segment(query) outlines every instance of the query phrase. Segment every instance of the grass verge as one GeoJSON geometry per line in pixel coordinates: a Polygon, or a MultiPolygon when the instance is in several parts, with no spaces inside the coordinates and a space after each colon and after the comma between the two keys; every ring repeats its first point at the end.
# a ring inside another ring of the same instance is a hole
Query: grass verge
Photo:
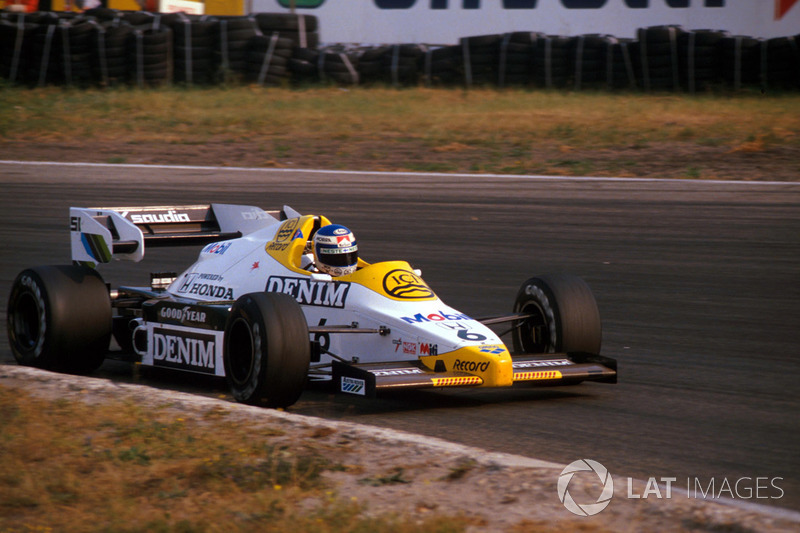
{"type": "Polygon", "coordinates": [[[800,93],[769,94],[743,93],[716,95],[633,94],[482,89],[469,91],[450,89],[335,88],[285,89],[255,87],[82,90],[58,88],[24,89],[0,86],[0,143],[16,143],[10,150],[20,151],[23,144],[51,148],[70,144],[107,150],[104,161],[139,162],[140,152],[157,149],[169,153],[205,153],[211,162],[265,166],[313,165],[322,168],[462,172],[545,173],[572,175],[645,175],[652,170],[666,176],[719,177],[750,163],[755,169],[770,162],[779,170],[788,165],[786,176],[796,175],[800,149],[800,93]],[[762,154],[764,161],[751,161],[762,154]]]}
{"type": "Polygon", "coordinates": [[[125,401],[94,405],[76,401],[38,399],[16,390],[0,386],[0,532],[32,531],[109,532],[214,532],[218,531],[307,532],[429,532],[454,533],[464,530],[464,521],[456,517],[438,516],[419,521],[396,516],[369,516],[362,505],[337,495],[323,480],[323,471],[347,468],[330,460],[327,451],[310,438],[292,446],[283,441],[284,431],[277,427],[254,427],[228,420],[225,414],[210,410],[200,419],[183,419],[167,406],[148,409],[125,401]]]}

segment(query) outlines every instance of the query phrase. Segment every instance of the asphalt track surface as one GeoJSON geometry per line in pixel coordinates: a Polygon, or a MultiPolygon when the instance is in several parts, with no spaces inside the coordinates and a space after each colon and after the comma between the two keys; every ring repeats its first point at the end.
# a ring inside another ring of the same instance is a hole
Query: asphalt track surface
{"type": "MultiPolygon", "coordinates": [[[[407,259],[445,302],[475,317],[508,312],[520,283],[535,273],[566,272],[582,276],[594,290],[603,321],[603,354],[619,359],[620,382],[545,389],[423,391],[386,396],[375,401],[336,395],[324,389],[307,390],[290,412],[405,430],[491,450],[519,454],[564,464],[586,457],[600,462],[615,476],[675,477],[674,486],[692,491],[737,486],[745,501],[800,511],[800,184],[460,176],[198,168],[154,168],[130,166],[49,165],[0,163],[0,228],[4,251],[0,256],[0,297],[5,303],[14,276],[28,265],[69,263],[68,208],[74,206],[162,205],[225,202],[276,208],[286,203],[305,213],[319,213],[350,227],[358,238],[361,255],[368,261],[407,259]]],[[[147,285],[149,271],[182,270],[195,259],[196,249],[152,250],[142,264],[114,263],[101,271],[111,284],[147,285]]],[[[108,360],[98,372],[102,377],[206,394],[225,394],[225,384],[156,373],[136,374],[130,364],[108,360]]],[[[0,363],[14,362],[5,342],[0,347],[0,363]]]]}

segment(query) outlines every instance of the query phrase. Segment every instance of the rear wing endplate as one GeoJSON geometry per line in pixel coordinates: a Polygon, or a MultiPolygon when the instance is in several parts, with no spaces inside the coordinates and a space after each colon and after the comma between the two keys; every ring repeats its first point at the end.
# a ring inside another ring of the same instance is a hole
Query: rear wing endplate
{"type": "Polygon", "coordinates": [[[94,208],[70,208],[71,255],[73,261],[93,266],[116,259],[140,262],[144,258],[145,245],[152,247],[203,245],[208,243],[233,239],[277,223],[281,217],[281,211],[265,211],[259,207],[224,204],[204,205],[94,208]]]}

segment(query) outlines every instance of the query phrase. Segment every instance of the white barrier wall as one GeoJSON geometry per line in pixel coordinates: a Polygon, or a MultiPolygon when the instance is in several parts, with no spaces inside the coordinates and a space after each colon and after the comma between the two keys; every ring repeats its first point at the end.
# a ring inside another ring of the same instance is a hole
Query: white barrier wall
{"type": "Polygon", "coordinates": [[[288,12],[293,1],[296,13],[314,15],[319,18],[321,41],[327,43],[402,43],[455,44],[460,37],[515,31],[532,31],[565,36],[596,33],[624,37],[635,37],[636,28],[668,24],[679,25],[688,30],[695,29],[728,30],[731,34],[765,38],[800,34],[800,0],[249,0],[250,12],[288,12]]]}

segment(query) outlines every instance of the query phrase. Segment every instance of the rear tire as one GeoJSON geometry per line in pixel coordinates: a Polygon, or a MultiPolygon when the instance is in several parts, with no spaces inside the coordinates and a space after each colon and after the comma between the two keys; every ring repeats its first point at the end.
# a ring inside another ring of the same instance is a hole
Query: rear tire
{"type": "Polygon", "coordinates": [[[512,339],[514,352],[531,353],[581,352],[596,354],[600,352],[602,336],[600,316],[595,299],[588,285],[580,278],[570,275],[556,274],[538,276],[530,279],[523,283],[518,292],[514,306],[514,312],[528,314],[532,316],[516,323],[512,339]]]}
{"type": "Polygon", "coordinates": [[[12,287],[8,303],[7,326],[9,341],[13,355],[20,364],[46,369],[80,373],[88,373],[97,369],[102,363],[108,350],[112,328],[112,312],[108,290],[100,275],[94,269],[80,266],[42,266],[24,270],[18,275],[12,287]]]}
{"type": "Polygon", "coordinates": [[[310,343],[307,322],[300,306],[291,296],[280,293],[252,293],[241,296],[233,305],[226,326],[224,340],[224,362],[226,379],[236,400],[243,403],[273,407],[286,407],[296,403],[306,383],[310,359],[310,343]]]}

